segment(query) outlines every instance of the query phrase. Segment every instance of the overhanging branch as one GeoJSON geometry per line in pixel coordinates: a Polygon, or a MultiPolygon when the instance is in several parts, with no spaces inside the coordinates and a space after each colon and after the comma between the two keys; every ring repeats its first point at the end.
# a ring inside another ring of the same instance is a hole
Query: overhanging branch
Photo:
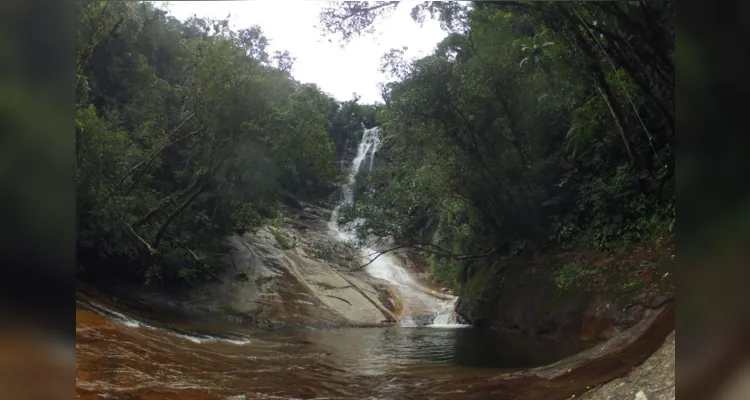
{"type": "Polygon", "coordinates": [[[351,271],[356,271],[364,268],[371,264],[381,256],[387,253],[406,248],[411,248],[457,260],[476,259],[488,257],[496,253],[500,247],[496,247],[489,251],[478,253],[469,253],[459,254],[447,251],[439,246],[429,243],[413,243],[409,244],[399,245],[377,253],[370,254],[364,257],[369,257],[375,254],[378,254],[368,262],[355,268],[351,269],[351,271]],[[435,250],[429,250],[430,247],[435,250]]]}
{"type": "Polygon", "coordinates": [[[359,8],[353,8],[347,9],[345,13],[341,14],[334,14],[335,17],[343,21],[348,19],[356,15],[364,14],[370,12],[389,6],[398,5],[401,1],[391,1],[389,2],[382,2],[373,6],[369,7],[359,8]]]}

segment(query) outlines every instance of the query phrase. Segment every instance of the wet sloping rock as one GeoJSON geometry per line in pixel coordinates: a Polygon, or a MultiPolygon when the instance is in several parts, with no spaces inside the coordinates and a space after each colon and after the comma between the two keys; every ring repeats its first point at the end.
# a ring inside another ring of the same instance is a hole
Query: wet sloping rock
{"type": "MultiPolygon", "coordinates": [[[[587,263],[588,270],[598,271],[597,279],[591,278],[582,283],[583,287],[559,288],[555,280],[554,272],[557,266],[566,264],[566,259],[551,257],[518,261],[518,265],[510,265],[493,276],[482,280],[479,290],[472,293],[463,293],[457,305],[457,312],[474,325],[480,327],[521,332],[526,335],[576,340],[606,340],[631,327],[674,297],[672,275],[660,270],[671,268],[669,264],[657,261],[648,263],[654,266],[651,270],[641,269],[616,271],[616,264],[639,265],[639,260],[628,260],[626,255],[620,255],[622,259],[608,258],[598,255],[587,263]],[[644,281],[638,288],[628,286],[636,281],[644,281]],[[649,274],[647,279],[636,274],[649,274]]],[[[665,254],[669,251],[664,247],[660,252],[665,254]]],[[[655,253],[643,252],[647,255],[655,253]]]]}
{"type": "MultiPolygon", "coordinates": [[[[453,381],[443,385],[435,385],[421,397],[414,397],[422,399],[434,397],[434,393],[444,394],[451,393],[451,399],[466,399],[489,398],[523,400],[536,400],[565,399],[579,396],[592,388],[623,377],[640,365],[665,344],[665,340],[674,330],[675,322],[674,302],[670,301],[657,310],[647,312],[647,316],[634,326],[618,334],[609,340],[553,364],[528,370],[503,374],[487,379],[468,379],[453,381]]],[[[643,390],[657,387],[645,386],[643,390]]],[[[670,382],[664,382],[666,387],[670,382]]],[[[590,397],[596,400],[600,397],[590,397]]]]}
{"type": "Polygon", "coordinates": [[[199,304],[210,313],[228,312],[233,315],[243,316],[247,320],[265,320],[295,325],[376,325],[396,319],[391,310],[390,297],[382,284],[363,271],[350,272],[347,267],[321,259],[315,251],[316,244],[330,241],[324,221],[330,212],[314,205],[299,203],[298,207],[289,207],[283,226],[266,226],[253,233],[228,238],[232,249],[228,257],[229,268],[219,283],[207,285],[194,293],[188,303],[199,304]]]}
{"type": "Polygon", "coordinates": [[[657,346],[661,345],[664,339],[674,326],[674,302],[670,302],[658,310],[648,311],[646,317],[631,328],[598,345],[548,366],[540,367],[532,370],[528,373],[547,379],[554,379],[566,374],[568,370],[585,367],[590,368],[594,363],[603,361],[607,358],[612,358],[617,354],[632,350],[638,346],[651,347],[651,351],[641,355],[644,357],[654,351],[657,346]]]}
{"type": "Polygon", "coordinates": [[[377,289],[373,285],[366,282],[363,276],[358,277],[353,274],[346,274],[338,272],[327,265],[317,261],[308,259],[296,254],[288,254],[286,258],[288,268],[299,281],[306,286],[311,294],[328,309],[339,315],[349,323],[358,324],[376,324],[388,319],[396,319],[380,302],[377,289]]]}
{"type": "Polygon", "coordinates": [[[632,399],[643,400],[670,400],[675,399],[675,332],[673,331],[667,338],[661,348],[657,351],[643,363],[626,376],[616,379],[581,396],[581,400],[628,400],[632,399]]]}
{"type": "Polygon", "coordinates": [[[207,284],[185,295],[186,299],[182,303],[186,308],[203,310],[207,314],[223,315],[238,322],[258,323],[275,321],[283,323],[297,322],[302,323],[317,321],[326,323],[337,320],[336,314],[316,303],[314,297],[297,281],[284,265],[283,251],[273,235],[268,229],[261,229],[255,234],[238,235],[227,238],[232,248],[227,258],[229,266],[222,276],[220,282],[207,284]]]}

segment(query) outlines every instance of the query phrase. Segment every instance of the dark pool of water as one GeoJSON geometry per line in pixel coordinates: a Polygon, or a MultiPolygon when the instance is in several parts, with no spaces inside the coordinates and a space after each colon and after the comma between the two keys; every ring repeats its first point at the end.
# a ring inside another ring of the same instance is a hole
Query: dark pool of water
{"type": "MultiPolygon", "coordinates": [[[[276,331],[249,330],[239,326],[226,330],[207,325],[200,330],[200,321],[190,320],[190,327],[144,319],[79,302],[76,319],[77,335],[77,389],[80,399],[97,398],[103,393],[112,398],[166,398],[197,399],[230,398],[311,398],[346,399],[357,398],[408,398],[431,388],[439,382],[492,377],[502,373],[551,363],[583,349],[586,345],[581,343],[565,344],[470,328],[392,327],[385,328],[287,329],[276,331]]],[[[441,398],[451,398],[451,393],[445,393],[441,398]]]]}
{"type": "Polygon", "coordinates": [[[554,341],[534,340],[512,334],[506,334],[472,328],[432,328],[428,327],[412,328],[350,328],[308,332],[299,335],[326,351],[348,358],[363,360],[369,360],[371,364],[386,368],[426,363],[478,368],[520,369],[548,364],[582,350],[590,345],[583,343],[562,343],[554,341]]]}

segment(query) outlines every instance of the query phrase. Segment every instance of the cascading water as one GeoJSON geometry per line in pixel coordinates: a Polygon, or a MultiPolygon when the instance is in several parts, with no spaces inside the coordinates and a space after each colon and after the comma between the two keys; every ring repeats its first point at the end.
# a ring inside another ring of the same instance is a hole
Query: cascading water
{"type": "MultiPolygon", "coordinates": [[[[362,257],[371,263],[365,269],[370,275],[385,280],[395,287],[404,298],[402,316],[399,322],[402,327],[411,327],[418,326],[419,317],[429,317],[429,322],[421,325],[436,327],[461,327],[466,325],[459,324],[454,310],[457,297],[450,300],[443,300],[446,296],[435,293],[416,282],[406,269],[399,265],[398,261],[389,254],[381,254],[371,248],[364,248],[362,257]]],[[[368,172],[372,171],[374,164],[374,157],[381,143],[379,126],[367,130],[363,125],[364,132],[346,181],[342,188],[342,199],[340,204],[333,210],[329,226],[334,233],[336,238],[343,241],[353,241],[352,226],[340,226],[337,222],[341,206],[354,203],[354,185],[364,163],[368,161],[368,172]]]]}
{"type": "Polygon", "coordinates": [[[374,156],[380,145],[379,127],[375,127],[370,129],[365,129],[363,124],[364,132],[355,157],[352,162],[352,166],[349,172],[347,181],[342,188],[342,201],[333,211],[329,225],[331,229],[338,233],[339,238],[343,240],[351,240],[351,235],[344,229],[339,229],[337,222],[340,208],[345,204],[353,204],[353,197],[354,185],[356,182],[356,178],[365,159],[369,156],[370,158],[368,171],[372,171],[374,156]]]}

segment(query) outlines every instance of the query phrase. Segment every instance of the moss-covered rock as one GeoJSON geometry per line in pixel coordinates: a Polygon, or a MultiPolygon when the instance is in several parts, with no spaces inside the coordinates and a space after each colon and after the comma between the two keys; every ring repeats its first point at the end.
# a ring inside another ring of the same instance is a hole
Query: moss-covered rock
{"type": "Polygon", "coordinates": [[[592,340],[607,339],[638,322],[649,309],[657,308],[674,294],[674,285],[669,271],[673,268],[674,243],[623,251],[617,254],[595,251],[536,256],[524,259],[518,258],[500,268],[485,268],[470,278],[459,288],[460,300],[457,305],[457,312],[468,321],[480,327],[519,331],[532,336],[540,335],[561,338],[592,340]]]}

